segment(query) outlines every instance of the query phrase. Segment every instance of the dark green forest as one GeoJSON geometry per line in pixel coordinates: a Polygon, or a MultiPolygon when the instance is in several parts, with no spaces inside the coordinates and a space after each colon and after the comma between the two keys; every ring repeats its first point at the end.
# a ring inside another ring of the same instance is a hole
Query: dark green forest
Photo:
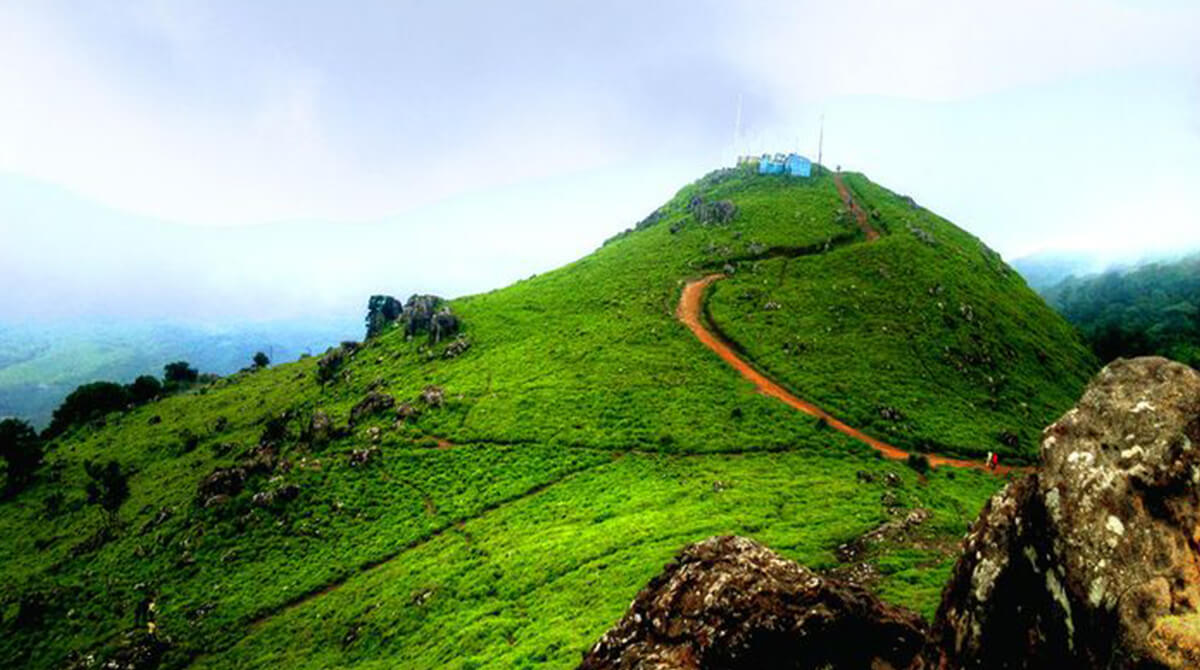
{"type": "Polygon", "coordinates": [[[1102,361],[1141,355],[1160,355],[1200,368],[1200,253],[1175,261],[1154,263],[1127,270],[1119,270],[1080,278],[1071,277],[1042,292],[1047,301],[1077,327],[1102,361]]]}

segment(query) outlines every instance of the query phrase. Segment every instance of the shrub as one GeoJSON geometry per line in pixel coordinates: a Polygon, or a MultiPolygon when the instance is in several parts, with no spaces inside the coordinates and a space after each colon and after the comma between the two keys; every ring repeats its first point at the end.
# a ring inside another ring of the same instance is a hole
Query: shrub
{"type": "Polygon", "coordinates": [[[132,402],[136,404],[143,404],[148,402],[160,395],[163,391],[163,384],[156,378],[149,375],[143,375],[136,378],[134,382],[126,387],[128,393],[132,402]]]}
{"type": "Polygon", "coordinates": [[[42,456],[42,447],[34,428],[23,420],[10,418],[0,421],[0,457],[7,463],[7,476],[5,495],[12,495],[20,491],[29,481],[40,464],[42,456]]]}
{"type": "Polygon", "coordinates": [[[100,381],[82,385],[75,389],[54,412],[51,422],[45,433],[46,437],[57,436],[71,426],[102,417],[108,413],[125,409],[130,403],[132,399],[128,388],[117,383],[100,381]]]}
{"type": "Polygon", "coordinates": [[[123,472],[118,462],[110,459],[104,466],[88,461],[84,462],[85,471],[90,479],[85,488],[88,504],[93,504],[102,508],[108,516],[110,523],[115,523],[118,510],[131,493],[128,484],[128,472],[123,472]]]}
{"type": "Polygon", "coordinates": [[[267,367],[270,363],[269,357],[264,352],[260,351],[253,355],[253,363],[255,367],[260,369],[267,367]]]}
{"type": "Polygon", "coordinates": [[[199,374],[197,369],[193,368],[185,361],[178,361],[164,365],[164,379],[167,384],[182,384],[194,382],[198,379],[199,374]]]}
{"type": "Polygon", "coordinates": [[[923,475],[928,473],[931,467],[928,457],[923,454],[918,454],[914,453],[909,455],[906,460],[906,465],[918,473],[923,475]]]}

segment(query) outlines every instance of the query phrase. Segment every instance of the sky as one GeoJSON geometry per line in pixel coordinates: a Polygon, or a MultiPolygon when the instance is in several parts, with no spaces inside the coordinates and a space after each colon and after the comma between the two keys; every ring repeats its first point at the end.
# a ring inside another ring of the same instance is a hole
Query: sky
{"type": "Polygon", "coordinates": [[[0,322],[68,317],[262,319],[358,314],[371,293],[459,295],[493,289],[577,259],[667,200],[678,188],[742,154],[793,149],[815,157],[823,118],[825,163],[865,173],[970,230],[1010,259],[1045,250],[1083,251],[1121,258],[1200,245],[1200,4],[1186,0],[1017,0],[999,3],[949,1],[607,2],[179,2],[80,3],[18,0],[0,4],[0,243],[0,283],[0,322]]]}

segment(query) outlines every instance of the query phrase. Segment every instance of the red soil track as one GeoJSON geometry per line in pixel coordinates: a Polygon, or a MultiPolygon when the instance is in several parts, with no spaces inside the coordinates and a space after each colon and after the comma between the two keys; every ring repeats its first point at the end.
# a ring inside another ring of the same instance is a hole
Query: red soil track
{"type": "MultiPolygon", "coordinates": [[[[893,461],[908,459],[909,452],[872,437],[838,419],[814,404],[796,396],[757,370],[749,363],[740,357],[730,345],[705,327],[702,316],[705,290],[713,283],[726,277],[718,273],[691,281],[684,287],[677,310],[678,319],[691,330],[701,342],[755,385],[759,393],[775,398],[794,408],[811,416],[821,418],[832,428],[866,444],[893,461]]],[[[877,239],[880,235],[870,225],[866,214],[853,199],[838,174],[833,177],[839,193],[851,211],[869,241],[877,239]]],[[[988,470],[985,463],[928,454],[930,465],[988,470]]],[[[990,472],[1002,475],[1015,471],[1024,472],[1031,469],[999,466],[990,472]]]]}
{"type": "Polygon", "coordinates": [[[843,201],[849,208],[866,237],[868,242],[879,238],[878,232],[870,225],[867,214],[854,200],[841,178],[841,175],[834,173],[834,181],[839,194],[843,201]]]}

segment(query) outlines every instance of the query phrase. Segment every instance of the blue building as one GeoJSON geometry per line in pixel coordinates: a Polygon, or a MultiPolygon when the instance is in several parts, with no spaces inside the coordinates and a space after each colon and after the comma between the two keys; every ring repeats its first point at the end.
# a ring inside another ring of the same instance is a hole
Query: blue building
{"type": "Polygon", "coordinates": [[[798,154],[792,153],[787,156],[785,163],[785,168],[788,175],[802,177],[807,178],[811,176],[812,163],[809,159],[798,154]]]}
{"type": "Polygon", "coordinates": [[[773,155],[763,154],[759,162],[758,174],[782,174],[784,170],[784,166],[782,158],[780,154],[773,155]]]}
{"type": "Polygon", "coordinates": [[[785,154],[763,154],[759,160],[758,174],[786,174],[790,176],[803,177],[807,178],[811,176],[812,165],[810,159],[795,153],[785,154]]]}

